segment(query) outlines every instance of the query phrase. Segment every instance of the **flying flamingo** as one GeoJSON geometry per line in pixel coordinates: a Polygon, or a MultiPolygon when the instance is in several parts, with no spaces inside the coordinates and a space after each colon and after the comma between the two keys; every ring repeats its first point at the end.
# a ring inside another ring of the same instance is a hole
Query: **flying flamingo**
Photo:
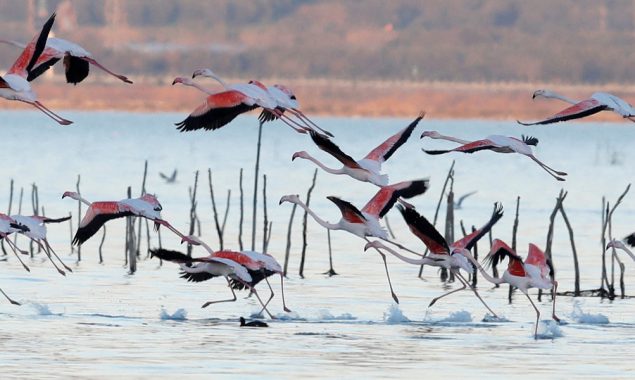
{"type": "MultiPolygon", "coordinates": [[[[512,137],[497,135],[491,135],[483,139],[470,142],[464,142],[458,139],[463,145],[453,149],[447,150],[427,150],[421,149],[428,154],[435,155],[453,152],[473,153],[482,150],[491,150],[500,153],[518,153],[529,157],[548,173],[553,177],[559,181],[564,181],[565,179],[559,176],[566,176],[567,173],[556,170],[548,166],[536,158],[533,154],[531,146],[535,146],[539,143],[537,138],[528,136],[522,136],[522,140],[512,137]]],[[[443,138],[447,140],[447,136],[438,137],[438,133],[434,131],[428,131],[423,133],[421,137],[443,138]]]]}
{"type": "Polygon", "coordinates": [[[20,257],[20,254],[26,255],[28,252],[19,249],[12,240],[6,237],[15,232],[22,231],[27,231],[28,227],[20,224],[14,219],[6,214],[0,213],[0,240],[5,239],[5,240],[20,262],[26,271],[30,272],[30,270],[20,257]]]}
{"type": "Polygon", "coordinates": [[[146,218],[154,221],[156,230],[162,225],[169,229],[190,244],[197,245],[197,243],[181,233],[177,230],[167,221],[161,218],[162,207],[155,196],[150,194],[146,194],[139,198],[127,199],[116,201],[110,201],[90,202],[83,198],[77,192],[65,192],[61,198],[69,197],[73,199],[78,200],[89,206],[84,217],[81,221],[73,240],[73,244],[81,245],[98,231],[106,222],[110,220],[127,216],[137,216],[146,218]]]}
{"type": "Polygon", "coordinates": [[[635,233],[633,233],[631,234],[625,238],[626,243],[632,247],[635,247],[635,233]]]}
{"type": "Polygon", "coordinates": [[[533,93],[532,99],[539,97],[559,99],[573,105],[543,120],[531,123],[527,123],[518,121],[519,124],[526,125],[538,125],[549,124],[569,120],[581,118],[595,114],[601,111],[612,111],[634,122],[635,122],[635,108],[624,100],[612,94],[604,92],[596,92],[592,94],[590,98],[580,101],[576,101],[548,90],[538,90],[533,93]]]}
{"type": "Polygon", "coordinates": [[[264,109],[258,119],[262,123],[278,118],[286,124],[300,133],[305,133],[314,128],[331,137],[334,137],[331,133],[319,127],[297,109],[298,103],[296,97],[287,87],[280,85],[266,87],[265,85],[256,80],[251,80],[246,84],[235,84],[229,85],[211,70],[206,68],[194,71],[192,78],[199,76],[211,78],[218,82],[227,90],[236,90],[257,100],[258,105],[264,109]],[[285,110],[294,115],[306,125],[303,125],[283,114],[285,110]],[[263,116],[264,112],[270,116],[263,116]]]}
{"type": "Polygon", "coordinates": [[[528,299],[536,312],[536,322],[534,336],[537,340],[537,329],[540,316],[540,312],[527,293],[529,288],[551,289],[553,294],[553,301],[552,318],[559,323],[560,319],[555,315],[555,309],[556,291],[558,283],[554,278],[554,270],[551,262],[537,246],[531,243],[529,245],[528,255],[525,261],[505,243],[499,239],[495,239],[492,244],[492,248],[485,258],[486,262],[494,267],[506,257],[508,258],[508,265],[507,269],[500,278],[495,278],[489,275],[475,259],[470,255],[466,256],[479,270],[484,277],[489,281],[495,284],[507,283],[519,289],[528,299]]]}
{"type": "Polygon", "coordinates": [[[60,274],[65,275],[65,272],[58,267],[53,260],[51,254],[52,253],[67,271],[72,272],[72,269],[70,268],[61,260],[47,240],[47,233],[46,224],[53,223],[59,223],[64,222],[70,219],[70,216],[55,219],[36,215],[31,216],[13,215],[12,218],[19,224],[28,228],[24,230],[18,231],[37,243],[46,254],[53,265],[60,274]]]}
{"type": "Polygon", "coordinates": [[[10,100],[17,100],[32,105],[57,122],[62,125],[70,125],[72,121],[62,118],[50,110],[37,100],[37,97],[30,85],[28,77],[32,75],[35,69],[35,64],[45,48],[47,38],[55,19],[55,13],[53,13],[43,27],[40,33],[29,43],[9,70],[4,76],[0,77],[0,97],[10,100]]]}
{"type": "Polygon", "coordinates": [[[366,155],[363,159],[355,160],[345,153],[335,144],[330,140],[314,132],[310,132],[310,136],[319,149],[323,150],[331,155],[343,164],[342,168],[338,169],[329,168],[303,150],[293,154],[292,159],[301,158],[311,161],[328,173],[339,175],[344,174],[363,182],[369,182],[378,186],[386,186],[388,183],[388,176],[381,173],[381,165],[394,154],[396,150],[404,144],[425,114],[422,112],[412,123],[383,142],[366,155]]]}
{"type": "MultiPolygon", "coordinates": [[[[330,230],[344,230],[369,242],[368,236],[376,237],[402,248],[400,244],[388,240],[388,234],[381,226],[379,221],[392,207],[399,197],[410,198],[423,193],[429,188],[429,182],[426,178],[421,180],[406,181],[382,187],[364,207],[360,210],[350,203],[334,196],[326,197],[339,208],[342,216],[338,223],[330,223],[322,219],[311,210],[305,203],[301,201],[298,195],[286,195],[281,198],[279,203],[288,202],[297,204],[313,217],[318,224],[330,230]]],[[[381,256],[384,264],[388,281],[393,299],[398,303],[398,299],[392,287],[385,256],[381,251],[376,250],[381,256]]]]}
{"type": "Polygon", "coordinates": [[[445,268],[455,275],[461,283],[462,287],[443,294],[430,302],[429,307],[442,298],[465,289],[469,287],[493,316],[498,317],[481,297],[475,288],[461,275],[459,270],[462,269],[469,273],[473,273],[473,268],[467,256],[471,256],[468,251],[476,244],[479,239],[489,232],[494,225],[502,218],[503,214],[502,206],[495,204],[491,219],[482,227],[450,245],[428,220],[413,209],[397,206],[409,227],[410,231],[422,241],[429,250],[429,254],[419,259],[408,258],[378,241],[369,242],[364,249],[373,248],[386,250],[403,261],[415,265],[427,265],[445,268]]]}
{"type": "MultiPolygon", "coordinates": [[[[53,65],[63,58],[63,62],[67,83],[71,83],[75,85],[85,79],[89,73],[89,64],[92,64],[111,75],[126,83],[130,84],[134,83],[125,76],[117,74],[104,67],[92,57],[92,54],[79,45],[70,41],[59,38],[51,37],[46,42],[45,49],[37,60],[32,71],[28,75],[27,80],[31,81],[48,70],[53,65]]],[[[0,39],[0,43],[6,43],[23,49],[27,46],[23,44],[15,41],[0,39]]]]}
{"type": "MultiPolygon", "coordinates": [[[[266,307],[274,296],[273,290],[267,278],[275,273],[280,276],[283,307],[284,312],[290,312],[286,305],[284,294],[284,274],[281,266],[273,256],[263,253],[252,251],[233,251],[227,250],[215,251],[207,244],[195,236],[189,236],[190,239],[195,241],[201,245],[210,255],[210,257],[219,257],[233,260],[244,266],[249,272],[253,280],[250,285],[255,286],[264,279],[269,287],[271,295],[265,304],[266,307]]],[[[231,280],[231,284],[235,289],[240,290],[245,288],[243,283],[235,280],[231,280]]]]}
{"type": "Polygon", "coordinates": [[[634,261],[635,259],[635,254],[622,242],[618,240],[612,240],[607,244],[606,249],[607,250],[610,248],[620,249],[627,253],[634,261]]]}
{"type": "Polygon", "coordinates": [[[243,284],[245,288],[249,288],[251,292],[255,294],[263,308],[271,318],[275,317],[268,311],[252,284],[253,279],[246,267],[231,259],[223,257],[215,257],[212,255],[200,258],[193,258],[177,251],[162,249],[151,250],[151,257],[156,257],[166,261],[174,262],[180,264],[181,273],[181,277],[191,282],[202,282],[217,277],[221,276],[225,278],[234,298],[225,300],[213,301],[208,301],[202,305],[202,309],[214,303],[229,302],[235,302],[237,299],[231,280],[234,280],[243,284]]]}

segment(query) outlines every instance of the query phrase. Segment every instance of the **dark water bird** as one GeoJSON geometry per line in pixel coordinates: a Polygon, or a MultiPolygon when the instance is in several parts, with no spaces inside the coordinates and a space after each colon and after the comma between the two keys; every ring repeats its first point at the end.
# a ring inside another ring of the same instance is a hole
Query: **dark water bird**
{"type": "Polygon", "coordinates": [[[477,191],[471,191],[459,197],[457,201],[455,202],[454,207],[456,209],[460,209],[462,208],[462,204],[466,198],[467,198],[472,195],[477,193],[477,191]]]}
{"type": "Polygon", "coordinates": [[[168,176],[162,172],[159,172],[159,176],[163,179],[164,179],[166,183],[176,183],[177,169],[174,169],[174,170],[170,176],[168,176]]]}
{"type": "Polygon", "coordinates": [[[240,327],[269,327],[267,323],[265,322],[256,320],[248,322],[242,317],[239,318],[240,322],[240,327]]]}

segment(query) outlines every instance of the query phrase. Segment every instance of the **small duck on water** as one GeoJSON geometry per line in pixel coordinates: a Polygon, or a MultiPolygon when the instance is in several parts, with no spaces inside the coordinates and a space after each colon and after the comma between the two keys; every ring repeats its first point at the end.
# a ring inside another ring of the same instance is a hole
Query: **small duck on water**
{"type": "Polygon", "coordinates": [[[246,322],[246,320],[242,317],[240,317],[240,327],[269,327],[268,324],[262,321],[255,320],[255,321],[246,322]]]}

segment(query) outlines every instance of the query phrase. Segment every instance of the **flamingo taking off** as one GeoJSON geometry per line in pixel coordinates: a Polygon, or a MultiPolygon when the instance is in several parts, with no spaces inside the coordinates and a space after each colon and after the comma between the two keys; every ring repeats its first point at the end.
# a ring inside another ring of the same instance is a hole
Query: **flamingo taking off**
{"type": "Polygon", "coordinates": [[[388,176],[381,173],[381,165],[394,154],[396,150],[404,144],[425,114],[422,112],[412,123],[386,140],[370,152],[362,159],[356,160],[345,153],[335,144],[330,140],[314,132],[310,132],[310,136],[319,149],[323,150],[331,155],[343,164],[342,168],[338,169],[329,168],[303,150],[293,154],[292,159],[301,158],[311,161],[328,173],[339,175],[344,174],[363,182],[369,182],[378,186],[386,186],[388,183],[388,176]]]}
{"type": "Polygon", "coordinates": [[[458,271],[462,269],[469,273],[473,273],[473,267],[466,256],[475,245],[503,216],[503,208],[496,203],[490,220],[481,228],[450,244],[446,240],[427,219],[415,210],[398,205],[400,211],[411,232],[421,240],[429,250],[429,254],[419,259],[408,258],[378,241],[374,241],[367,244],[364,249],[373,248],[386,250],[403,261],[415,265],[427,265],[445,268],[454,274],[457,279],[462,283],[462,287],[453,290],[433,299],[430,303],[429,307],[442,298],[451,294],[465,289],[469,287],[495,318],[497,314],[486,304],[477,291],[458,271]]]}
{"type": "Polygon", "coordinates": [[[215,257],[212,255],[200,258],[193,258],[177,251],[162,249],[151,250],[151,257],[156,257],[162,260],[173,262],[180,264],[181,273],[180,277],[185,279],[190,282],[202,282],[217,277],[221,276],[225,278],[234,298],[225,300],[213,301],[208,301],[202,305],[202,309],[214,303],[229,302],[235,302],[237,299],[231,280],[234,280],[243,284],[245,288],[249,288],[256,296],[263,308],[271,318],[274,318],[268,310],[260,298],[257,292],[252,285],[253,279],[246,267],[231,259],[223,257],[215,257]]]}
{"type": "MultiPolygon", "coordinates": [[[[31,81],[48,70],[52,66],[61,59],[63,59],[66,81],[75,85],[85,79],[89,73],[89,63],[122,81],[129,84],[134,83],[125,76],[113,72],[102,65],[93,58],[92,54],[76,43],[60,38],[51,37],[46,41],[46,45],[44,50],[36,62],[33,69],[29,74],[26,80],[31,81]]],[[[27,47],[24,44],[14,41],[0,39],[0,43],[5,43],[22,48],[27,47]]]]}
{"type": "Polygon", "coordinates": [[[67,221],[72,218],[69,216],[55,219],[36,215],[31,216],[13,215],[12,218],[19,224],[28,227],[25,229],[18,232],[23,234],[35,242],[40,246],[56,269],[60,274],[65,275],[65,272],[59,268],[53,260],[51,254],[52,253],[67,271],[72,272],[72,269],[63,262],[53,249],[47,239],[47,231],[46,224],[55,223],[59,223],[67,221]]]}
{"type": "Polygon", "coordinates": [[[73,239],[73,244],[81,245],[98,231],[106,222],[110,220],[127,216],[137,216],[146,218],[154,221],[156,230],[162,225],[169,229],[190,244],[197,245],[197,243],[181,233],[177,230],[167,221],[161,218],[162,207],[155,196],[150,194],[146,194],[139,198],[127,199],[116,201],[110,201],[90,202],[83,198],[77,192],[65,192],[61,198],[69,197],[79,201],[89,206],[84,217],[79,224],[78,229],[73,239]]]}
{"type": "Polygon", "coordinates": [[[573,105],[543,120],[529,123],[517,121],[521,125],[541,125],[582,118],[603,111],[612,111],[634,122],[635,122],[635,108],[624,100],[612,94],[604,92],[596,92],[592,94],[590,98],[579,101],[573,100],[549,90],[538,90],[533,93],[532,99],[539,97],[559,99],[573,105]]]}
{"type": "Polygon", "coordinates": [[[55,13],[53,13],[43,27],[41,31],[24,49],[16,61],[4,76],[0,77],[0,97],[10,100],[17,100],[32,105],[57,122],[62,125],[70,125],[72,121],[65,119],[54,113],[37,100],[37,97],[29,82],[29,76],[34,75],[35,65],[45,48],[48,35],[55,19],[55,13]]]}
{"type": "Polygon", "coordinates": [[[16,246],[14,242],[7,238],[12,233],[20,231],[27,231],[28,227],[24,225],[19,224],[16,220],[6,214],[0,213],[0,240],[5,239],[5,240],[18,259],[21,264],[26,271],[30,272],[30,270],[26,264],[22,260],[20,256],[21,254],[25,255],[29,253],[28,252],[21,250],[16,246]]]}
{"type": "Polygon", "coordinates": [[[467,256],[470,260],[487,280],[495,284],[499,284],[506,283],[519,289],[528,299],[536,312],[536,322],[534,336],[537,339],[537,329],[540,316],[540,312],[528,294],[528,288],[551,289],[553,296],[553,301],[552,318],[559,323],[560,320],[555,313],[556,289],[558,284],[554,277],[554,270],[551,261],[547,258],[542,250],[532,243],[529,244],[528,256],[524,262],[520,256],[505,243],[499,239],[495,239],[492,244],[491,250],[485,258],[486,263],[494,267],[506,257],[508,258],[508,266],[501,278],[495,278],[489,275],[475,259],[470,255],[467,256]]]}
{"type": "MultiPolygon", "coordinates": [[[[528,136],[522,136],[522,140],[517,138],[499,135],[489,135],[485,139],[468,142],[458,139],[451,140],[456,141],[464,145],[448,150],[427,150],[421,149],[428,154],[435,155],[453,152],[473,153],[482,150],[490,150],[499,153],[518,153],[529,157],[548,173],[560,182],[566,180],[560,176],[567,176],[567,173],[555,170],[537,159],[533,154],[531,146],[535,146],[539,143],[537,138],[528,136]]],[[[443,136],[434,131],[425,131],[420,138],[427,137],[450,140],[447,136],[443,136]]]]}
{"type": "MultiPolygon", "coordinates": [[[[426,178],[420,180],[406,181],[387,186],[383,186],[364,207],[360,210],[350,203],[334,196],[326,197],[339,208],[342,216],[338,223],[330,223],[322,219],[311,210],[305,203],[301,201],[298,195],[285,195],[280,199],[279,204],[286,202],[295,203],[305,210],[319,224],[328,230],[344,230],[369,242],[368,236],[376,237],[402,248],[400,244],[388,240],[388,235],[385,229],[381,227],[379,221],[392,207],[399,197],[410,198],[422,194],[429,188],[429,182],[426,178]]],[[[377,250],[383,260],[392,296],[396,303],[400,303],[392,287],[385,256],[381,251],[377,250]]]]}
{"type": "Polygon", "coordinates": [[[635,261],[635,255],[622,241],[616,240],[612,240],[607,244],[606,249],[607,250],[610,248],[619,249],[623,250],[625,252],[635,261]]]}

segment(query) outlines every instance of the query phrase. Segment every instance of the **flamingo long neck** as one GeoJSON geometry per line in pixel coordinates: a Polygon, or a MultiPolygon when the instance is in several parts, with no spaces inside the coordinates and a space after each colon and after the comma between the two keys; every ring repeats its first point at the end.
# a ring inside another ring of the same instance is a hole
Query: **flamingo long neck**
{"type": "Polygon", "coordinates": [[[463,256],[467,257],[470,262],[476,266],[476,267],[486,279],[487,280],[492,283],[496,284],[500,284],[504,283],[503,279],[501,278],[496,278],[491,276],[480,264],[471,254],[468,253],[463,256]]]}
{"type": "Polygon", "coordinates": [[[16,41],[3,39],[0,39],[0,43],[3,43],[15,46],[15,47],[22,48],[22,49],[26,48],[26,45],[22,43],[16,41]]]}
{"type": "Polygon", "coordinates": [[[571,99],[567,97],[551,91],[540,95],[541,96],[547,98],[551,98],[558,99],[571,104],[575,104],[579,102],[578,101],[571,99]]]}
{"type": "Polygon", "coordinates": [[[92,205],[91,204],[91,202],[89,202],[89,201],[82,197],[78,194],[77,194],[76,198],[73,198],[87,205],[88,206],[92,205]]]}
{"type": "Polygon", "coordinates": [[[197,83],[192,81],[186,81],[181,83],[184,85],[189,86],[190,86],[195,88],[209,95],[215,94],[214,93],[214,92],[203,87],[197,83]]]}
{"type": "Polygon", "coordinates": [[[207,74],[205,75],[213,79],[214,79],[220,83],[224,88],[228,90],[230,89],[226,82],[225,82],[219,77],[215,74],[207,74]]]}
{"type": "Polygon", "coordinates": [[[311,161],[313,162],[318,166],[325,171],[329,173],[338,175],[340,174],[344,174],[344,173],[343,169],[336,169],[330,168],[321,163],[320,161],[311,156],[307,154],[306,159],[311,161]]]}
{"type": "Polygon", "coordinates": [[[200,244],[210,255],[211,255],[215,253],[215,251],[206,243],[200,240],[198,241],[200,244]]]}
{"type": "Polygon", "coordinates": [[[391,248],[386,246],[383,246],[382,248],[406,263],[414,265],[426,265],[431,263],[433,261],[428,258],[429,257],[424,257],[419,259],[415,259],[404,256],[399,253],[391,248]]]}
{"type": "Polygon", "coordinates": [[[436,139],[441,139],[455,142],[461,144],[466,144],[471,142],[469,141],[460,139],[455,137],[442,135],[439,135],[439,137],[432,137],[436,139]]]}
{"type": "Polygon", "coordinates": [[[635,255],[630,249],[625,246],[621,247],[623,251],[626,252],[635,262],[635,255]]]}
{"type": "Polygon", "coordinates": [[[333,230],[337,229],[341,229],[339,224],[333,224],[326,221],[325,221],[318,216],[305,204],[302,201],[298,200],[293,203],[295,203],[302,208],[310,215],[313,217],[316,222],[325,228],[333,230]]]}

